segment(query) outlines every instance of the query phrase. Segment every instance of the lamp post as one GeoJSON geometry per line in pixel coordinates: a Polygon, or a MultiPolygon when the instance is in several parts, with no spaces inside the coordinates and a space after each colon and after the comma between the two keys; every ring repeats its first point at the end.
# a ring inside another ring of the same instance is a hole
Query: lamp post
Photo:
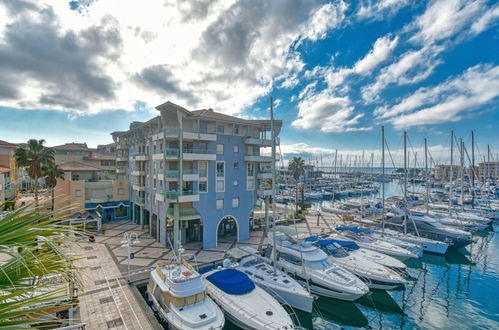
{"type": "Polygon", "coordinates": [[[121,243],[123,247],[127,247],[127,252],[128,250],[127,257],[128,262],[127,269],[127,280],[129,283],[130,279],[130,261],[132,257],[132,251],[131,253],[132,245],[135,244],[140,244],[137,233],[131,233],[125,232],[123,236],[123,239],[121,243]]]}

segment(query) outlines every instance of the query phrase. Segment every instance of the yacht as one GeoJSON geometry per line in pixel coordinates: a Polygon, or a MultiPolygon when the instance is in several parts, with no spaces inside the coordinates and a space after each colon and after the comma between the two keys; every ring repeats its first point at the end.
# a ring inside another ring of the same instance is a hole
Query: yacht
{"type": "Polygon", "coordinates": [[[252,279],[254,283],[261,287],[276,298],[281,303],[290,305],[292,307],[306,312],[311,313],[315,296],[312,295],[294,279],[282,271],[274,267],[269,259],[259,256],[258,251],[250,247],[236,247],[226,253],[239,263],[232,265],[238,270],[245,273],[252,279]]]}
{"type": "MultiPolygon", "coordinates": [[[[428,211],[428,215],[444,225],[459,227],[469,230],[486,230],[489,226],[488,224],[484,223],[470,221],[458,219],[443,213],[432,211],[428,211]]],[[[417,210],[420,212],[424,212],[424,210],[417,210]]]]}
{"type": "Polygon", "coordinates": [[[199,273],[194,270],[188,263],[181,259],[157,263],[155,269],[151,271],[150,278],[147,287],[148,297],[159,316],[167,322],[170,329],[222,329],[224,325],[225,319],[223,314],[219,307],[206,294],[206,287],[199,273]]]}
{"type": "Polygon", "coordinates": [[[343,236],[348,240],[352,240],[356,242],[360,247],[385,254],[396,258],[403,261],[412,258],[419,258],[418,254],[407,250],[398,246],[382,240],[378,240],[369,235],[369,233],[363,229],[355,227],[337,227],[336,230],[341,232],[342,236],[343,236]]]}
{"type": "Polygon", "coordinates": [[[272,247],[272,251],[277,266],[293,276],[313,293],[326,297],[339,299],[347,301],[354,301],[368,293],[369,289],[359,278],[332,262],[324,252],[315,246],[302,240],[298,241],[294,241],[288,236],[280,233],[269,237],[269,243],[272,247]]]}
{"type": "Polygon", "coordinates": [[[361,256],[355,256],[350,254],[344,247],[348,247],[353,250],[358,249],[358,247],[355,242],[336,240],[320,240],[314,237],[306,239],[319,247],[331,258],[333,262],[339,265],[365,281],[369,288],[374,289],[390,290],[407,284],[407,281],[395,271],[361,256]]]}
{"type": "Polygon", "coordinates": [[[234,324],[243,329],[273,329],[277,330],[290,329],[296,329],[289,315],[286,311],[271,295],[261,288],[255,285],[253,281],[244,273],[236,269],[230,268],[217,268],[215,269],[209,269],[203,273],[208,294],[221,307],[225,314],[234,324]]]}

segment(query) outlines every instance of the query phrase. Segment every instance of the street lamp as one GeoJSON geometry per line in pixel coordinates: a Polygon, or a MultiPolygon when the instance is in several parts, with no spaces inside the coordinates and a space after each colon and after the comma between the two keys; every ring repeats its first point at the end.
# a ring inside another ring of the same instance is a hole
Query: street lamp
{"type": "Polygon", "coordinates": [[[125,232],[123,236],[123,240],[121,241],[122,247],[127,247],[127,252],[128,250],[127,257],[128,261],[127,270],[127,280],[129,283],[130,279],[130,260],[133,258],[131,250],[133,244],[140,244],[137,233],[131,233],[125,232]]]}

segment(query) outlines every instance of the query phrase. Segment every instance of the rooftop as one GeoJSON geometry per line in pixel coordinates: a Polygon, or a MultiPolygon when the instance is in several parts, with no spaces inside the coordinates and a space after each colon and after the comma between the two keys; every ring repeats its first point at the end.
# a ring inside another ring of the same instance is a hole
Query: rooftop
{"type": "Polygon", "coordinates": [[[55,150],[62,150],[81,151],[88,151],[93,149],[88,148],[87,144],[85,143],[76,143],[72,142],[74,143],[67,143],[65,144],[52,147],[51,148],[55,150]]]}
{"type": "Polygon", "coordinates": [[[103,169],[99,167],[76,161],[72,161],[70,162],[64,163],[60,165],[61,169],[64,171],[102,171],[103,169]]]}

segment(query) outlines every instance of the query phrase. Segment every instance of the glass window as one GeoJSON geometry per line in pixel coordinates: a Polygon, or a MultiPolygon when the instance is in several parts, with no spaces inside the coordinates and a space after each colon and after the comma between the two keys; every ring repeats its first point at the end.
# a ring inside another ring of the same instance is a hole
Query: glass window
{"type": "Polygon", "coordinates": [[[225,190],[225,181],[223,180],[217,180],[216,183],[216,192],[224,192],[225,190]]]}
{"type": "Polygon", "coordinates": [[[118,217],[126,217],[128,214],[128,208],[127,208],[122,205],[119,206],[119,207],[115,209],[115,216],[118,217]]]}
{"type": "Polygon", "coordinates": [[[202,193],[206,193],[208,191],[207,186],[207,181],[199,181],[199,192],[202,193]]]}
{"type": "Polygon", "coordinates": [[[233,165],[234,169],[238,169],[239,167],[239,163],[238,162],[234,162],[233,165]]]}
{"type": "Polygon", "coordinates": [[[247,166],[247,176],[249,177],[253,177],[255,173],[255,168],[254,163],[248,163],[247,166]]]}
{"type": "Polygon", "coordinates": [[[198,172],[200,177],[205,178],[206,178],[208,173],[207,174],[208,164],[206,161],[199,161],[198,164],[198,172]]]}
{"type": "Polygon", "coordinates": [[[216,202],[216,209],[218,210],[222,210],[224,206],[224,200],[222,199],[217,199],[216,202]]]}
{"type": "Polygon", "coordinates": [[[217,125],[217,131],[218,133],[222,133],[223,135],[224,131],[224,126],[222,125],[217,125]]]}
{"type": "Polygon", "coordinates": [[[225,176],[224,171],[224,162],[217,162],[216,167],[217,165],[217,177],[223,177],[225,176]]]}
{"type": "Polygon", "coordinates": [[[208,123],[204,121],[200,121],[199,124],[199,133],[207,133],[208,131],[208,123]]]}
{"type": "Polygon", "coordinates": [[[238,208],[239,206],[239,198],[237,197],[233,198],[232,199],[232,208],[238,208]]]}
{"type": "Polygon", "coordinates": [[[222,155],[224,154],[224,145],[222,144],[217,144],[217,154],[222,155]]]}
{"type": "Polygon", "coordinates": [[[239,145],[234,145],[233,148],[234,153],[238,153],[239,151],[239,145]]]}
{"type": "Polygon", "coordinates": [[[233,129],[233,133],[234,135],[238,135],[239,133],[239,125],[235,125],[233,129]]]}
{"type": "Polygon", "coordinates": [[[255,184],[254,180],[248,180],[247,183],[247,190],[254,190],[255,186],[255,184]]]}

